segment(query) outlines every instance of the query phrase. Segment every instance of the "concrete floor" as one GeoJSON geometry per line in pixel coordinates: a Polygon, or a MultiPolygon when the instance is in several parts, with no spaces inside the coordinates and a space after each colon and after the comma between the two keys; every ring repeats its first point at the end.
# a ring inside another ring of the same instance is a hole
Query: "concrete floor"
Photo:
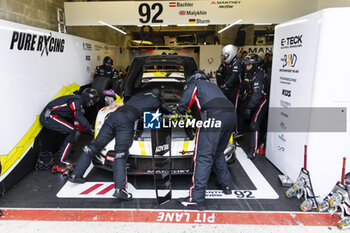
{"type": "Polygon", "coordinates": [[[58,222],[36,221],[0,221],[0,226],[1,232],[12,233],[17,233],[40,232],[47,233],[54,232],[52,233],[61,232],[75,232],[86,233],[99,231],[102,232],[125,232],[142,233],[153,232],[171,233],[210,232],[221,232],[258,233],[282,233],[280,232],[286,233],[290,232],[297,233],[315,232],[320,233],[341,232],[336,227],[316,226],[287,226],[255,225],[233,225],[225,224],[227,225],[205,224],[180,224],[158,223],[128,223],[106,222],[63,222],[58,222]]]}

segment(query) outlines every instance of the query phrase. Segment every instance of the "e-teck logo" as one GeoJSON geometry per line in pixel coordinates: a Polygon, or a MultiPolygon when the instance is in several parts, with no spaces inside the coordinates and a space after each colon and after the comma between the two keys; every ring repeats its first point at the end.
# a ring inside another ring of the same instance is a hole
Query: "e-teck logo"
{"type": "Polygon", "coordinates": [[[144,112],[144,117],[143,115],[144,121],[144,126],[143,124],[144,129],[160,129],[161,127],[161,123],[160,119],[161,113],[158,111],[154,112],[154,111],[152,112],[144,112]]]}
{"type": "Polygon", "coordinates": [[[290,67],[295,67],[297,60],[297,55],[295,54],[285,54],[282,59],[281,57],[282,65],[283,68],[287,66],[290,67]]]}
{"type": "Polygon", "coordinates": [[[41,55],[42,57],[44,53],[48,56],[50,52],[62,53],[64,50],[65,40],[60,38],[56,38],[52,36],[52,33],[51,33],[47,35],[41,35],[29,33],[14,31],[13,30],[12,39],[10,45],[10,49],[13,50],[17,48],[17,50],[22,51],[41,51],[41,55]]]}
{"type": "Polygon", "coordinates": [[[294,36],[283,38],[281,40],[281,48],[289,48],[302,47],[302,36],[304,35],[296,35],[298,36],[294,36]]]}

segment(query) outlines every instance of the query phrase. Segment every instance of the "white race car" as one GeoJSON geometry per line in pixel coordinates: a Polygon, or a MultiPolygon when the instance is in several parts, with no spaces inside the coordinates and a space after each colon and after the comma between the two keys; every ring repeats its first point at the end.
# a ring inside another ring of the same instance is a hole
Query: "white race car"
{"type": "MultiPolygon", "coordinates": [[[[171,160],[171,175],[193,174],[193,155],[195,147],[195,128],[162,128],[157,130],[147,129],[143,129],[143,119],[139,119],[135,124],[135,134],[133,143],[129,151],[129,155],[127,163],[127,168],[128,174],[135,175],[153,175],[154,171],[154,164],[152,157],[156,152],[165,148],[165,152],[161,154],[165,158],[170,156],[171,160]],[[163,140],[167,140],[168,146],[165,147],[158,144],[163,140]]],[[[161,95],[160,100],[169,113],[174,111],[179,100],[184,87],[189,76],[193,71],[197,70],[197,65],[192,57],[173,55],[156,55],[152,56],[134,57],[125,80],[124,91],[124,98],[129,98],[135,93],[156,88],[160,89],[161,95]]],[[[113,139],[100,153],[94,156],[93,161],[94,165],[101,168],[112,171],[112,167],[114,158],[113,154],[114,152],[115,141],[113,139]]],[[[101,109],[97,116],[95,129],[97,134],[98,133],[107,117],[123,104],[114,104],[101,109]]],[[[235,159],[235,144],[231,142],[225,151],[226,158],[231,164],[235,159]]],[[[162,172],[162,170],[156,169],[156,172],[162,172]]]]}

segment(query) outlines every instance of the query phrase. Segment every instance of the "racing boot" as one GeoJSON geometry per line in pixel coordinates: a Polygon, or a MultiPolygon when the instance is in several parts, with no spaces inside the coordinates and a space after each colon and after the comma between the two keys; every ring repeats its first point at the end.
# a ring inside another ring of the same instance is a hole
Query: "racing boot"
{"type": "Polygon", "coordinates": [[[256,154],[254,153],[256,152],[250,151],[249,151],[247,155],[248,158],[252,160],[254,159],[256,154]]]}
{"type": "Polygon", "coordinates": [[[73,183],[85,183],[86,181],[87,180],[83,177],[74,173],[72,173],[69,178],[69,181],[73,183]]]}
{"type": "Polygon", "coordinates": [[[204,203],[198,203],[192,200],[191,202],[189,199],[189,197],[184,197],[186,198],[180,198],[176,201],[182,206],[188,208],[195,209],[204,210],[204,203]]]}
{"type": "Polygon", "coordinates": [[[132,198],[132,194],[127,192],[125,189],[116,189],[113,195],[115,197],[118,199],[123,200],[131,200],[132,198]]]}
{"type": "Polygon", "coordinates": [[[227,195],[231,195],[232,193],[232,191],[230,187],[223,184],[221,184],[220,187],[224,194],[227,195]]]}
{"type": "Polygon", "coordinates": [[[60,162],[59,164],[54,166],[52,169],[52,173],[65,173],[70,170],[72,170],[72,169],[74,165],[72,163],[68,163],[60,162]]]}

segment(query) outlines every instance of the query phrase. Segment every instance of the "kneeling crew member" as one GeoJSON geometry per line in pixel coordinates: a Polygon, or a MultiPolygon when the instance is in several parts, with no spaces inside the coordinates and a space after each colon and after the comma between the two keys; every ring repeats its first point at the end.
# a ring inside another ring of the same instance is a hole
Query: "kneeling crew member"
{"type": "Polygon", "coordinates": [[[248,158],[252,159],[256,157],[255,156],[257,150],[259,139],[260,126],[263,118],[267,110],[267,105],[266,90],[267,88],[264,70],[258,65],[261,61],[258,55],[254,55],[250,56],[247,56],[244,61],[246,68],[245,78],[244,79],[245,97],[242,103],[238,116],[238,130],[241,134],[243,132],[244,124],[245,120],[250,120],[250,141],[248,154],[248,158]]]}
{"type": "Polygon", "coordinates": [[[80,131],[89,133],[93,135],[93,129],[83,114],[84,108],[85,109],[94,105],[99,101],[99,96],[98,92],[94,89],[90,88],[86,88],[81,95],[68,95],[60,97],[52,101],[45,107],[40,116],[40,121],[44,128],[47,128],[54,131],[67,135],[65,139],[58,152],[58,158],[60,162],[58,172],[64,172],[67,165],[71,165],[69,158],[70,153],[72,149],[73,145],[77,140],[80,134],[80,131]]]}
{"type": "Polygon", "coordinates": [[[73,173],[69,180],[74,183],[84,183],[86,179],[82,177],[90,164],[93,156],[101,151],[109,142],[115,138],[115,157],[113,167],[113,178],[115,185],[115,192],[113,196],[119,199],[125,200],[129,200],[132,198],[132,194],[128,193],[125,188],[126,186],[126,164],[129,153],[129,149],[132,145],[134,136],[134,124],[136,120],[143,117],[143,111],[153,111],[160,107],[160,103],[159,99],[160,93],[158,89],[153,89],[151,92],[139,93],[130,98],[125,104],[112,113],[104,123],[95,140],[91,141],[90,145],[84,147],[83,152],[75,165],[73,173]]]}
{"type": "Polygon", "coordinates": [[[218,182],[225,194],[232,194],[232,178],[227,167],[224,151],[228,144],[231,135],[235,128],[237,119],[233,105],[225,96],[217,86],[209,81],[204,73],[200,71],[196,71],[189,79],[180,100],[177,109],[177,113],[183,114],[194,105],[200,113],[202,121],[208,119],[221,121],[221,127],[217,128],[206,128],[202,127],[197,130],[196,143],[196,148],[194,154],[194,171],[192,180],[193,184],[189,192],[189,196],[178,201],[184,206],[199,206],[204,204],[205,198],[205,192],[213,165],[217,178],[218,182]]]}

